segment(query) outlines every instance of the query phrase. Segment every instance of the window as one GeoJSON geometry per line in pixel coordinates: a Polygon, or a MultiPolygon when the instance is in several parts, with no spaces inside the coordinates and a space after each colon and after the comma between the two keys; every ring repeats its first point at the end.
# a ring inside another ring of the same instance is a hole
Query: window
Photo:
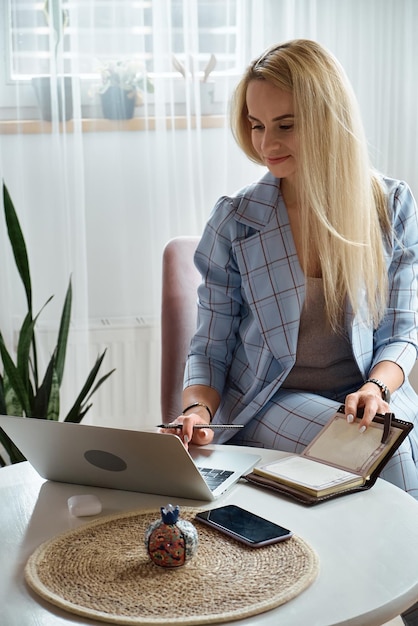
{"type": "MultiPolygon", "coordinates": [[[[202,77],[212,55],[216,56],[216,64],[211,73],[211,77],[223,77],[239,74],[243,66],[242,52],[247,34],[245,6],[248,0],[5,0],[6,14],[3,23],[6,27],[3,81],[10,88],[29,88],[32,76],[47,74],[72,74],[86,83],[98,78],[101,64],[107,61],[134,59],[140,62],[152,78],[169,77],[181,79],[179,68],[183,69],[186,77],[202,77]]],[[[4,98],[0,98],[0,106],[5,106],[4,98]]]]}

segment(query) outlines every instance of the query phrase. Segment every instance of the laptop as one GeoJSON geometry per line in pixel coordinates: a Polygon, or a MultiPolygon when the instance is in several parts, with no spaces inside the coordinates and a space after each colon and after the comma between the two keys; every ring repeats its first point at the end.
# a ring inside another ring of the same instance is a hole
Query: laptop
{"type": "Polygon", "coordinates": [[[214,450],[209,447],[191,446],[189,453],[176,435],[144,431],[136,431],[40,419],[0,415],[0,425],[42,477],[54,481],[84,485],[210,501],[216,499],[253,468],[260,459],[258,455],[231,449],[226,445],[214,450]]]}

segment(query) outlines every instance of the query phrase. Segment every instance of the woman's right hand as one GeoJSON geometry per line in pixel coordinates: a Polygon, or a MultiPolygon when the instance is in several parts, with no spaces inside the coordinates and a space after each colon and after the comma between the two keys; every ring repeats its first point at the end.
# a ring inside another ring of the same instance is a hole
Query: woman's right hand
{"type": "Polygon", "coordinates": [[[199,424],[204,424],[206,423],[204,419],[196,413],[191,413],[187,415],[181,415],[172,422],[174,424],[182,424],[182,429],[173,428],[171,429],[165,428],[160,430],[161,432],[174,434],[180,437],[186,449],[188,449],[188,444],[192,443],[196,445],[206,445],[212,442],[214,435],[214,431],[210,428],[210,424],[208,423],[206,428],[193,429],[194,425],[199,424]]]}

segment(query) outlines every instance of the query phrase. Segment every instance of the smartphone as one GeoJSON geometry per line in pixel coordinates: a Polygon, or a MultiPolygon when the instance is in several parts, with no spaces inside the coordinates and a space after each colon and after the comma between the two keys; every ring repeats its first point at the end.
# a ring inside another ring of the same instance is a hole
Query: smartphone
{"type": "Polygon", "coordinates": [[[291,531],[235,505],[228,505],[201,512],[196,515],[196,519],[245,544],[252,547],[260,547],[283,541],[289,539],[293,534],[291,531]]]}

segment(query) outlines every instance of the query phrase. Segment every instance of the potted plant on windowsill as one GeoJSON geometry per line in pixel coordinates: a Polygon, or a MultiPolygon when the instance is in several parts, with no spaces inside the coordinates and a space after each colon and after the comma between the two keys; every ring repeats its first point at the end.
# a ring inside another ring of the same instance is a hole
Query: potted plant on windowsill
{"type": "Polygon", "coordinates": [[[73,103],[72,90],[74,77],[64,74],[61,67],[63,56],[63,40],[64,32],[69,23],[69,12],[64,8],[63,0],[45,0],[43,7],[43,13],[49,29],[50,51],[51,56],[50,67],[50,74],[34,76],[31,81],[35,92],[43,120],[51,122],[54,117],[54,107],[56,107],[58,121],[67,121],[73,118],[73,103]]]}
{"type": "Polygon", "coordinates": [[[102,107],[103,116],[108,119],[129,119],[133,118],[135,106],[140,106],[143,102],[143,92],[154,93],[154,87],[142,64],[135,60],[117,60],[106,62],[100,67],[101,83],[94,86],[90,92],[92,95],[96,93],[100,95],[102,107]]]}
{"type": "MultiPolygon", "coordinates": [[[[15,209],[4,182],[3,191],[4,211],[8,233],[17,269],[24,287],[28,309],[19,333],[17,345],[17,357],[15,362],[6,346],[2,333],[0,331],[0,355],[4,371],[0,375],[0,414],[58,420],[60,416],[60,388],[63,377],[71,314],[72,296],[71,279],[68,287],[62,312],[56,345],[42,380],[39,373],[35,329],[38,318],[43,309],[53,297],[49,298],[40,311],[34,317],[33,312],[31,278],[26,246],[15,209]]],[[[98,373],[105,355],[106,349],[98,357],[72,407],[63,421],[79,423],[91,407],[91,396],[114,371],[113,369],[97,381],[98,373]]],[[[26,459],[0,427],[0,442],[7,453],[12,464],[26,459]]],[[[7,464],[0,451],[0,466],[7,464]]]]}

